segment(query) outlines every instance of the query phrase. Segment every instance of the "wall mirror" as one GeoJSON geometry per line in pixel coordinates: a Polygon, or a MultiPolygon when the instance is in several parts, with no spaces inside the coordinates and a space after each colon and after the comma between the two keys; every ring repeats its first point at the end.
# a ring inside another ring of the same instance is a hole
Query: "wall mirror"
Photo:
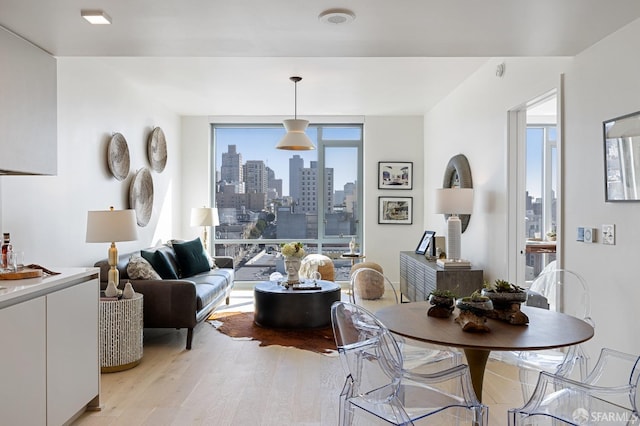
{"type": "MultiPolygon", "coordinates": [[[[443,181],[443,188],[473,188],[470,166],[467,157],[461,153],[452,157],[446,166],[443,181]]],[[[464,233],[470,221],[470,214],[461,214],[459,216],[461,223],[461,232],[464,233]]],[[[448,220],[450,214],[445,214],[445,220],[448,220]]]]}
{"type": "Polygon", "coordinates": [[[640,111],[603,122],[605,173],[605,201],[609,202],[618,201],[640,201],[640,111]]]}

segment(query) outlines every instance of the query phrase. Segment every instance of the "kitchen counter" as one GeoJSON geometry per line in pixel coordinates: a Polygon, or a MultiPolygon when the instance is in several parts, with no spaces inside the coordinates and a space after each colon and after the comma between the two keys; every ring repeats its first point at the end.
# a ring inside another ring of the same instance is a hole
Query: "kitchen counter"
{"type": "Polygon", "coordinates": [[[91,268],[52,268],[53,271],[61,273],[57,275],[52,275],[34,278],[14,280],[0,280],[0,309],[26,301],[69,287],[73,286],[80,282],[85,281],[89,278],[98,278],[99,268],[91,268]]]}

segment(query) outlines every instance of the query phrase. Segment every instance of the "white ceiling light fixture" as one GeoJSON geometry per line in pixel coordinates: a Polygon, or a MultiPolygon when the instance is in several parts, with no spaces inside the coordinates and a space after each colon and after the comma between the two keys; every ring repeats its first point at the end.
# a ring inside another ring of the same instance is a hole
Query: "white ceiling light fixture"
{"type": "Polygon", "coordinates": [[[81,10],[81,16],[90,23],[94,25],[107,25],[112,23],[110,16],[101,10],[81,10]]]}
{"type": "Polygon", "coordinates": [[[289,79],[294,82],[294,119],[288,119],[283,121],[283,124],[287,132],[281,141],[276,145],[276,149],[289,150],[312,150],[316,148],[310,138],[306,135],[305,131],[308,126],[309,120],[297,119],[297,83],[303,79],[297,76],[293,76],[289,79]]]}
{"type": "Polygon", "coordinates": [[[329,9],[322,12],[318,17],[319,21],[329,24],[338,25],[347,24],[351,23],[355,18],[355,13],[347,9],[339,9],[329,9]]]}

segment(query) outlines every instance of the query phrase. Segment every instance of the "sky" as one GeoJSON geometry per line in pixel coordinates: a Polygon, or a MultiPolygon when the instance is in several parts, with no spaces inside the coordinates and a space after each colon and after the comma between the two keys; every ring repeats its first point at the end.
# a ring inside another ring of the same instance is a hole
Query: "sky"
{"type": "MultiPolygon", "coordinates": [[[[228,152],[228,145],[236,145],[236,152],[242,154],[242,162],[245,163],[249,160],[263,160],[267,166],[275,171],[277,179],[283,179],[283,195],[289,195],[289,159],[298,154],[304,161],[304,167],[310,167],[310,161],[316,161],[318,154],[318,150],[304,151],[298,151],[276,150],[275,146],[285,133],[284,126],[277,125],[273,127],[217,127],[215,133],[217,151],[216,152],[216,170],[220,170],[222,154],[228,152]]],[[[325,151],[326,167],[332,167],[334,171],[334,190],[342,190],[344,183],[355,182],[357,175],[357,150],[353,148],[330,148],[325,151]]],[[[329,131],[325,128],[324,139],[330,138],[340,140],[352,140],[360,135],[359,130],[356,134],[353,128],[337,128],[329,131]]],[[[311,126],[306,133],[317,147],[317,131],[311,126]]]]}
{"type": "MultiPolygon", "coordinates": [[[[542,197],[542,164],[544,151],[543,144],[544,133],[542,128],[527,128],[526,165],[526,188],[533,199],[542,197]]],[[[552,141],[556,139],[555,128],[551,128],[549,137],[552,141]]],[[[556,165],[554,160],[552,166],[555,172],[556,165]]]]}

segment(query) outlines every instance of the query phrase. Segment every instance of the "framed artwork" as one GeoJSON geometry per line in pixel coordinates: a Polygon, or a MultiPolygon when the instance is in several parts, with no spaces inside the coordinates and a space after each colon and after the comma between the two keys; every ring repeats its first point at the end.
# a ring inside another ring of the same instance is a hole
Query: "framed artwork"
{"type": "Polygon", "coordinates": [[[413,186],[413,179],[412,174],[413,162],[378,162],[378,189],[392,189],[411,190],[413,186]]]}
{"type": "Polygon", "coordinates": [[[433,249],[435,246],[433,239],[435,232],[433,231],[425,231],[415,251],[416,254],[424,255],[426,254],[431,255],[434,251],[433,249]]]}
{"type": "Polygon", "coordinates": [[[412,224],[412,197],[378,197],[379,203],[378,224],[412,224]]]}

